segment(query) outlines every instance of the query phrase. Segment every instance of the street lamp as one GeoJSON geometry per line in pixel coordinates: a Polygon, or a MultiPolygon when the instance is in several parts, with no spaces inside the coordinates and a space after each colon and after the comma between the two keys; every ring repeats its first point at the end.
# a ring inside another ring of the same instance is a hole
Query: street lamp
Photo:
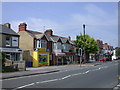
{"type": "Polygon", "coordinates": [[[84,63],[86,59],[85,54],[85,24],[83,24],[83,28],[84,36],[84,63]]]}

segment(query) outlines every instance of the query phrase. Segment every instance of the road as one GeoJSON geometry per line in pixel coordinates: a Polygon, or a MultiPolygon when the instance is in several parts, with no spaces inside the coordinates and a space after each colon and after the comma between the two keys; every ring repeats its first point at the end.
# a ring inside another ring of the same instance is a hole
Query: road
{"type": "Polygon", "coordinates": [[[2,82],[3,88],[12,88],[16,90],[18,89],[18,90],[22,88],[112,88],[118,84],[118,62],[114,61],[110,62],[105,62],[101,65],[93,66],[94,67],[89,67],[69,68],[65,69],[58,72],[43,74],[34,75],[21,77],[14,78],[8,79],[4,79],[2,82]]]}

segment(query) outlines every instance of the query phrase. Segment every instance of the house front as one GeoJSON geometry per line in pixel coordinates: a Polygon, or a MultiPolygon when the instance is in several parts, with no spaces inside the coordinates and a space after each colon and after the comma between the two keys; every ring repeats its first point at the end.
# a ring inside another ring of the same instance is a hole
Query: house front
{"type": "MultiPolygon", "coordinates": [[[[19,36],[16,32],[12,30],[9,23],[7,23],[3,25],[0,25],[1,28],[2,26],[2,29],[0,29],[0,38],[1,36],[0,41],[0,52],[1,52],[5,53],[5,57],[6,61],[9,61],[15,64],[15,63],[18,64],[18,68],[25,68],[24,65],[24,63],[22,57],[22,51],[19,47],[19,36]]],[[[9,66],[8,63],[5,63],[6,66],[9,66]]]]}

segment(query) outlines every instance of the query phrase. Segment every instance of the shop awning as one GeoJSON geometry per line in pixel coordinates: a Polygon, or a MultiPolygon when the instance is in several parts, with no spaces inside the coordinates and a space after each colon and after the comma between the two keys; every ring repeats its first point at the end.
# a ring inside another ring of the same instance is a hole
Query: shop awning
{"type": "Polygon", "coordinates": [[[67,54],[63,53],[55,53],[55,56],[65,56],[67,54]]]}

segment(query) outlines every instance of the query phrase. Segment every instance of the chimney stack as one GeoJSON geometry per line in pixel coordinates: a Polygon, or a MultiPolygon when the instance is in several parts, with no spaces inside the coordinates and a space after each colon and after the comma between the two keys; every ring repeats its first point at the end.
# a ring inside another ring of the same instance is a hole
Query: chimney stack
{"type": "Polygon", "coordinates": [[[10,29],[11,27],[10,23],[4,23],[6,24],[2,24],[10,29]]]}
{"type": "Polygon", "coordinates": [[[52,29],[49,29],[44,32],[44,33],[51,36],[53,35],[53,33],[52,29]]]}
{"type": "Polygon", "coordinates": [[[26,31],[27,25],[26,23],[20,23],[19,27],[19,31],[26,31]]]}

